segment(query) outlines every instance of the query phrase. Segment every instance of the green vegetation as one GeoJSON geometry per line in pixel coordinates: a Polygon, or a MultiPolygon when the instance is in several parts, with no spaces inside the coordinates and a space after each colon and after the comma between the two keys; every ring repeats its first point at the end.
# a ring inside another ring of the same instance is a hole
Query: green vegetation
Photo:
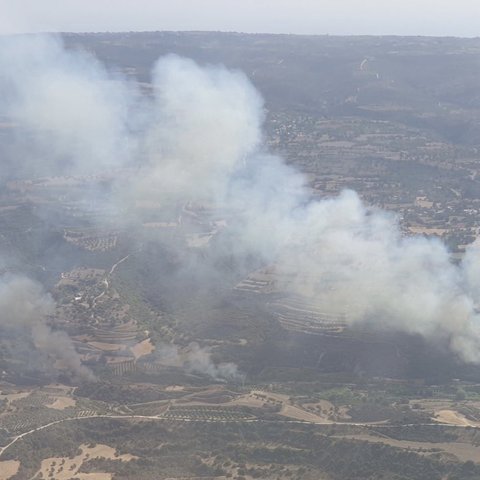
{"type": "Polygon", "coordinates": [[[391,447],[386,445],[337,438],[315,432],[315,428],[308,426],[289,427],[279,424],[205,424],[192,426],[187,424],[131,422],[104,419],[106,420],[87,420],[72,427],[68,425],[55,426],[48,432],[39,432],[22,441],[9,453],[9,458],[22,458],[22,475],[26,477],[38,468],[40,459],[55,455],[68,456],[75,455],[79,444],[107,444],[118,450],[119,454],[127,453],[140,457],[130,462],[122,462],[115,460],[97,460],[85,463],[80,471],[87,472],[96,470],[116,472],[116,478],[131,478],[146,479],[150,474],[160,478],[175,476],[196,476],[214,475],[234,470],[237,477],[254,473],[257,478],[262,478],[269,472],[279,478],[321,478],[326,474],[333,479],[400,479],[412,478],[425,480],[468,478],[464,476],[467,471],[470,476],[480,475],[480,467],[472,462],[459,463],[445,462],[437,455],[418,455],[414,452],[391,447]]]}

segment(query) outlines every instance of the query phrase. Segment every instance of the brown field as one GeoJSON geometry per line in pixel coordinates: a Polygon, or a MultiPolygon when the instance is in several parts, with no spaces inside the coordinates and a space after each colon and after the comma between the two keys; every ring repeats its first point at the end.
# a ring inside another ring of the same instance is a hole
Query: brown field
{"type": "Polygon", "coordinates": [[[143,341],[138,343],[132,347],[130,349],[135,358],[136,359],[149,354],[153,352],[155,350],[155,346],[152,344],[150,339],[147,339],[143,341]]]}
{"type": "Polygon", "coordinates": [[[305,410],[299,406],[293,405],[292,406],[289,395],[278,394],[269,392],[253,390],[248,394],[241,396],[228,403],[232,404],[256,408],[261,408],[267,406],[275,406],[280,407],[278,414],[292,419],[320,424],[334,423],[326,417],[328,416],[305,410]]]}
{"type": "Polygon", "coordinates": [[[325,417],[306,411],[299,407],[292,405],[288,405],[284,404],[279,414],[292,419],[314,423],[319,424],[330,424],[334,422],[325,417]]]}
{"type": "MultiPolygon", "coordinates": [[[[434,421],[448,425],[465,426],[471,426],[476,427],[480,426],[480,422],[469,419],[457,410],[456,404],[452,400],[444,399],[446,400],[438,399],[421,399],[423,400],[413,401],[411,403],[416,404],[423,410],[429,413],[434,421]]],[[[480,402],[469,401],[465,402],[462,402],[462,406],[469,407],[476,409],[480,406],[480,402]]]]}
{"type": "Polygon", "coordinates": [[[435,412],[435,420],[441,423],[453,425],[466,426],[474,426],[475,422],[470,421],[463,415],[453,410],[439,410],[435,412]]]}
{"type": "Polygon", "coordinates": [[[72,398],[68,397],[56,397],[53,403],[47,406],[54,409],[59,410],[63,410],[66,408],[70,407],[74,407],[76,404],[76,400],[72,398]]]}
{"type": "Polygon", "coordinates": [[[19,392],[19,393],[0,395],[0,400],[6,399],[9,403],[28,397],[31,393],[32,392],[19,392]]]}
{"type": "Polygon", "coordinates": [[[14,476],[17,473],[20,466],[20,462],[15,460],[9,460],[7,461],[0,461],[0,480],[7,480],[14,476]]]}
{"type": "Polygon", "coordinates": [[[53,457],[45,459],[42,461],[40,470],[35,474],[41,478],[55,478],[55,480],[68,480],[74,477],[84,480],[111,480],[112,473],[103,472],[89,473],[79,473],[80,468],[84,463],[96,458],[100,458],[123,461],[129,461],[138,457],[126,454],[122,455],[118,455],[115,449],[106,445],[97,445],[93,447],[89,447],[86,445],[80,445],[81,453],[73,458],[63,457],[53,457]]]}
{"type": "Polygon", "coordinates": [[[185,389],[185,387],[184,386],[174,385],[170,385],[172,386],[167,386],[165,389],[165,391],[169,392],[184,391],[185,389]]]}

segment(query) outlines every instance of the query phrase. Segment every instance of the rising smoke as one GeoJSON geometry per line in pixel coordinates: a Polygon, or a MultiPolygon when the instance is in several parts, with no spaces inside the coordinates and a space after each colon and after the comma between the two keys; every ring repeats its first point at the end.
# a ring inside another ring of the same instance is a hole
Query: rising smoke
{"type": "Polygon", "coordinates": [[[153,107],[142,143],[146,147],[147,165],[143,172],[136,180],[137,196],[147,195],[149,199],[156,198],[164,202],[179,197],[184,200],[186,195],[194,201],[221,200],[230,179],[240,164],[249,156],[255,153],[261,138],[261,99],[244,75],[239,72],[231,72],[221,67],[202,69],[192,61],[171,55],[160,59],[153,69],[152,78],[155,94],[153,107]]]}
{"type": "Polygon", "coordinates": [[[18,136],[13,139],[12,152],[14,165],[10,166],[28,174],[89,174],[122,165],[130,153],[128,112],[136,94],[133,86],[109,72],[92,56],[82,51],[71,53],[65,51],[60,40],[52,36],[16,37],[2,37],[0,48],[0,107],[3,115],[18,125],[18,136]],[[21,157],[22,165],[17,165],[21,157]]]}
{"type": "MultiPolygon", "coordinates": [[[[363,204],[356,193],[347,190],[336,198],[313,200],[300,173],[263,149],[261,127],[263,119],[262,100],[244,74],[215,66],[201,67],[190,60],[169,56],[158,61],[152,72],[153,98],[141,97],[129,83],[110,73],[92,57],[81,52],[66,52],[57,38],[31,37],[2,41],[0,47],[1,87],[8,93],[4,108],[34,138],[28,146],[37,148],[24,157],[29,161],[45,157],[45,145],[51,149],[51,159],[69,173],[102,171],[136,165],[135,173],[112,200],[115,204],[130,205],[147,201],[165,208],[180,201],[203,203],[231,212],[227,228],[235,242],[228,245],[233,256],[255,255],[265,265],[274,264],[285,281],[284,291],[316,299],[345,314],[350,324],[365,324],[384,329],[421,335],[431,341],[447,342],[453,352],[466,362],[480,362],[480,318],[475,310],[480,298],[480,247],[476,244],[469,248],[462,263],[453,265],[447,247],[438,240],[403,236],[394,215],[363,204]]],[[[207,362],[205,369],[218,376],[220,367],[207,362]]],[[[174,351],[175,362],[187,365],[174,351]]]]}
{"type": "Polygon", "coordinates": [[[175,345],[169,344],[165,344],[157,345],[157,355],[161,363],[168,366],[180,367],[188,372],[203,374],[219,380],[223,379],[228,380],[239,380],[241,376],[236,365],[230,362],[225,362],[215,363],[212,359],[211,352],[206,348],[202,348],[197,342],[192,342],[186,348],[182,349],[175,345]]]}
{"type": "MultiPolygon", "coordinates": [[[[62,331],[53,331],[47,322],[48,317],[54,313],[55,304],[51,296],[44,291],[40,284],[24,276],[4,274],[0,279],[0,327],[3,339],[13,334],[16,340],[14,347],[14,351],[24,354],[24,349],[29,349],[29,342],[41,353],[52,357],[51,361],[45,368],[53,370],[53,361],[59,361],[62,365],[62,369],[67,370],[76,378],[84,380],[93,380],[94,376],[82,363],[68,335],[62,331]]],[[[41,368],[39,364],[29,366],[35,369],[41,368]]],[[[18,356],[13,353],[14,359],[18,356]]]]}

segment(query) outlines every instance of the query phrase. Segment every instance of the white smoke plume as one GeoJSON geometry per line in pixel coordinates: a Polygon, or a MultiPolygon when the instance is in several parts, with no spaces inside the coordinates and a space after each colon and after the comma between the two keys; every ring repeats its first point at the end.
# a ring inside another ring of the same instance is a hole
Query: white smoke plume
{"type": "MultiPolygon", "coordinates": [[[[467,277],[465,269],[452,264],[448,250],[440,241],[421,237],[403,237],[395,217],[375,209],[366,208],[354,192],[346,191],[337,199],[311,204],[301,222],[295,225],[298,242],[297,248],[286,247],[280,256],[279,267],[291,280],[291,288],[307,296],[313,296],[336,309],[345,312],[350,323],[367,322],[384,329],[419,334],[428,339],[446,340],[453,351],[465,360],[479,362],[480,318],[476,313],[474,298],[468,293],[477,288],[467,277]]],[[[479,258],[478,253],[468,263],[478,269],[479,258]]]]}
{"type": "Polygon", "coordinates": [[[157,354],[162,364],[182,368],[189,372],[207,375],[218,380],[235,380],[241,378],[238,368],[234,363],[228,362],[223,362],[215,363],[212,359],[211,351],[207,348],[203,348],[196,342],[192,342],[186,348],[182,349],[175,345],[171,344],[162,344],[157,346],[157,354]]]}
{"type": "Polygon", "coordinates": [[[209,68],[203,69],[186,59],[161,59],[155,70],[162,72],[158,85],[161,112],[159,129],[162,133],[157,155],[150,156],[155,172],[161,172],[160,183],[156,174],[150,177],[160,192],[165,183],[171,183],[177,196],[179,191],[187,198],[216,200],[217,206],[240,212],[236,223],[230,226],[235,231],[237,252],[252,251],[268,262],[274,262],[279,272],[289,279],[287,288],[291,291],[321,300],[332,308],[346,313],[348,321],[352,323],[366,322],[381,328],[418,334],[428,339],[447,341],[453,351],[466,361],[480,362],[480,319],[475,311],[475,304],[480,292],[477,276],[472,270],[480,269],[480,256],[477,250],[470,250],[463,265],[459,267],[452,264],[447,248],[438,240],[419,237],[403,237],[394,216],[378,209],[365,207],[354,192],[347,191],[334,199],[315,201],[310,199],[302,176],[277,158],[259,152],[261,105],[258,96],[244,78],[223,69],[209,68]],[[241,98],[240,105],[234,103],[235,98],[241,98]],[[169,148],[161,150],[165,142],[169,148]]]}
{"type": "MultiPolygon", "coordinates": [[[[93,380],[94,377],[90,370],[83,366],[79,357],[70,339],[66,333],[61,331],[54,331],[47,325],[47,317],[54,313],[55,305],[51,296],[44,291],[40,284],[26,277],[17,275],[4,275],[0,280],[0,327],[4,328],[6,333],[10,330],[21,330],[29,332],[34,345],[39,352],[50,355],[62,363],[63,367],[76,377],[85,380],[93,380]]],[[[13,349],[19,348],[19,345],[12,345],[13,349]]]]}
{"type": "Polygon", "coordinates": [[[152,75],[155,97],[151,112],[150,123],[146,130],[143,142],[148,160],[145,167],[136,179],[136,197],[160,201],[171,200],[179,197],[184,200],[186,191],[191,199],[209,201],[223,196],[233,173],[244,160],[255,152],[261,140],[261,113],[262,99],[241,72],[231,72],[222,67],[202,69],[192,61],[172,55],[160,59],[155,66],[152,75]]]}
{"type": "MultiPolygon", "coordinates": [[[[472,250],[467,254],[466,263],[459,267],[452,264],[447,248],[438,240],[419,237],[403,237],[395,217],[381,210],[364,206],[356,194],[350,191],[343,192],[338,198],[320,201],[311,201],[301,175],[277,158],[262,154],[257,147],[260,134],[241,134],[246,139],[243,151],[228,134],[215,135],[217,123],[229,125],[229,130],[242,132],[249,128],[258,129],[259,121],[252,121],[252,113],[261,119],[261,102],[248,84],[243,85],[242,108],[238,110],[249,114],[235,114],[230,111],[231,100],[225,102],[224,108],[218,108],[218,101],[211,101],[208,87],[214,86],[217,90],[214,99],[230,98],[233,93],[228,88],[239,76],[232,72],[230,82],[217,82],[218,75],[229,76],[223,69],[203,69],[187,60],[176,59],[173,63],[168,59],[160,61],[164,81],[158,86],[161,92],[177,92],[173,112],[179,112],[173,125],[162,123],[163,137],[170,138],[169,150],[156,159],[162,169],[167,163],[168,169],[162,172],[163,182],[170,181],[188,197],[214,192],[217,206],[240,212],[237,222],[230,227],[236,232],[236,247],[239,252],[250,251],[275,264],[279,272],[290,280],[286,286],[290,291],[321,300],[332,308],[345,312],[350,323],[365,322],[381,328],[418,334],[428,339],[447,341],[453,351],[466,361],[480,362],[480,318],[475,311],[475,299],[480,294],[475,273],[467,274],[467,270],[480,269],[480,256],[472,250]],[[230,162],[217,162],[221,152],[230,154],[230,162]],[[213,115],[217,117],[214,126],[203,119],[213,115]],[[185,184],[174,184],[177,177],[182,178],[185,184]],[[230,151],[224,142],[232,145],[230,151]],[[177,159],[172,167],[171,158],[177,159]]],[[[167,116],[172,115],[167,104],[167,116]]]]}
{"type": "MultiPolygon", "coordinates": [[[[121,195],[132,203],[148,200],[155,204],[168,205],[180,201],[203,202],[234,213],[227,224],[234,240],[230,246],[232,255],[254,254],[266,264],[273,263],[285,279],[285,290],[314,298],[345,314],[351,324],[366,323],[379,328],[418,334],[432,341],[447,341],[452,351],[466,362],[480,362],[480,319],[475,309],[480,299],[480,249],[476,244],[469,249],[461,266],[452,264],[447,247],[438,240],[402,236],[395,216],[378,209],[365,206],[354,192],[346,191],[337,198],[316,201],[311,198],[302,175],[279,159],[262,151],[261,130],[263,115],[261,98],[243,74],[213,66],[201,67],[190,60],[172,56],[159,60],[152,73],[154,100],[140,99],[132,108],[132,99],[136,98],[128,84],[112,77],[90,56],[64,51],[57,41],[35,38],[33,54],[29,48],[13,48],[14,55],[3,44],[0,48],[0,71],[14,93],[9,100],[9,111],[16,119],[52,144],[57,154],[66,155],[74,165],[73,171],[94,166],[116,168],[128,163],[141,166],[129,180],[129,192],[121,195]],[[132,132],[130,116],[144,108],[143,112],[135,122],[136,128],[132,132]]],[[[212,369],[212,376],[219,376],[218,367],[198,360],[204,370],[212,369]]]]}
{"type": "Polygon", "coordinates": [[[43,170],[61,174],[95,173],[104,168],[118,167],[125,160],[132,145],[128,133],[128,116],[135,92],[132,86],[106,70],[94,57],[83,51],[66,51],[58,38],[50,36],[16,36],[0,38],[0,83],[2,112],[22,128],[20,136],[17,140],[15,152],[24,154],[23,161],[32,163],[28,167],[31,171],[42,164],[43,170]]]}

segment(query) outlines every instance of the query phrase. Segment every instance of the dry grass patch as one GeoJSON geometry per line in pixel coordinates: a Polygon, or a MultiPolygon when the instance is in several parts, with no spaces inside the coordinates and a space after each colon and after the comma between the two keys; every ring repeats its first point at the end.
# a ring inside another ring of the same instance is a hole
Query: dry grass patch
{"type": "Polygon", "coordinates": [[[20,466],[20,462],[16,460],[10,460],[6,461],[0,461],[0,480],[8,480],[12,477],[17,474],[18,471],[20,466]]]}
{"type": "Polygon", "coordinates": [[[185,389],[185,387],[184,386],[174,385],[170,385],[172,386],[167,386],[165,389],[165,391],[169,392],[173,392],[184,391],[185,389]]]}
{"type": "Polygon", "coordinates": [[[35,478],[53,478],[56,480],[69,480],[74,477],[84,480],[111,480],[113,474],[108,472],[80,473],[79,471],[84,463],[94,459],[100,458],[112,460],[129,461],[139,458],[129,454],[119,455],[115,449],[106,445],[98,445],[91,447],[84,445],[80,446],[81,453],[73,458],[65,457],[53,457],[42,460],[40,470],[36,473],[35,478]]]}
{"type": "Polygon", "coordinates": [[[17,400],[19,400],[23,399],[27,397],[32,393],[30,392],[19,392],[19,393],[0,395],[0,400],[6,399],[8,403],[11,403],[17,400]]]}
{"type": "Polygon", "coordinates": [[[53,403],[49,405],[46,407],[58,410],[63,410],[69,407],[73,407],[76,406],[76,401],[74,398],[66,397],[56,397],[53,403]]]}
{"type": "Polygon", "coordinates": [[[319,424],[329,424],[333,422],[327,418],[310,412],[308,412],[297,406],[289,405],[284,404],[279,414],[283,416],[297,420],[309,422],[319,424]]]}
{"type": "Polygon", "coordinates": [[[145,356],[151,353],[155,350],[155,346],[152,344],[150,339],[147,339],[143,341],[138,343],[132,347],[130,349],[135,358],[136,359],[141,358],[139,357],[145,356]]]}
{"type": "Polygon", "coordinates": [[[453,425],[466,426],[474,426],[473,422],[471,422],[463,415],[453,410],[439,410],[435,412],[435,420],[441,423],[453,425]]]}

